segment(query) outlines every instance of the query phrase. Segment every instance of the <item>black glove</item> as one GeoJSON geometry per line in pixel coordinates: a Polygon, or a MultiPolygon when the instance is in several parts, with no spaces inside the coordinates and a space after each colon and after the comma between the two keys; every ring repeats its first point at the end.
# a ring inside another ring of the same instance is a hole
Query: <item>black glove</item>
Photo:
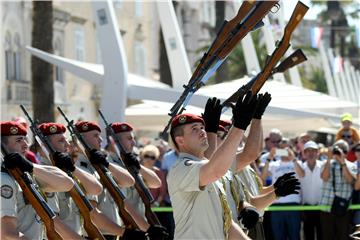
{"type": "Polygon", "coordinates": [[[169,235],[167,231],[163,226],[157,225],[151,225],[147,231],[149,239],[152,240],[163,240],[168,239],[169,235]]]}
{"type": "Polygon", "coordinates": [[[288,175],[279,181],[276,181],[276,186],[274,183],[275,193],[277,197],[284,197],[293,194],[298,194],[300,189],[300,183],[298,179],[297,179],[292,175],[288,175]]]}
{"type": "Polygon", "coordinates": [[[75,167],[73,162],[72,161],[71,157],[66,153],[62,153],[57,151],[57,152],[54,153],[53,156],[55,162],[55,166],[65,171],[69,171],[71,172],[75,171],[75,167]]]}
{"type": "Polygon", "coordinates": [[[295,178],[295,172],[288,172],[290,173],[286,173],[281,176],[278,178],[277,179],[273,185],[274,185],[274,189],[275,189],[279,186],[280,182],[285,181],[283,180],[288,180],[294,178],[295,178]]]}
{"type": "Polygon", "coordinates": [[[220,104],[220,100],[214,97],[215,98],[209,98],[206,104],[204,112],[202,115],[202,117],[205,123],[205,131],[208,132],[217,133],[218,128],[222,109],[222,105],[220,104]]]}
{"type": "Polygon", "coordinates": [[[270,95],[267,91],[265,94],[259,94],[258,97],[258,102],[253,118],[257,119],[261,119],[266,109],[266,108],[271,100],[271,93],[270,95]]]}
{"type": "Polygon", "coordinates": [[[256,96],[252,97],[252,95],[251,91],[248,91],[243,99],[243,94],[239,97],[235,106],[233,109],[233,123],[234,127],[239,128],[245,131],[247,127],[250,123],[255,111],[257,103],[257,99],[256,96]]]}
{"type": "Polygon", "coordinates": [[[127,153],[123,155],[125,156],[124,157],[123,160],[126,165],[129,166],[135,167],[135,169],[139,171],[141,167],[140,164],[140,163],[136,155],[132,153],[127,153]]]}
{"type": "Polygon", "coordinates": [[[125,240],[129,240],[138,239],[140,240],[145,239],[143,240],[147,239],[147,235],[146,233],[139,230],[133,229],[128,229],[126,228],[121,238],[121,239],[125,240]]]}
{"type": "Polygon", "coordinates": [[[32,163],[23,157],[18,153],[10,153],[4,157],[4,162],[5,168],[10,169],[18,168],[19,170],[23,172],[27,172],[32,173],[33,171],[33,163],[32,163]]]}
{"type": "Polygon", "coordinates": [[[90,152],[90,159],[89,159],[91,163],[96,164],[101,164],[105,166],[105,167],[109,167],[109,163],[106,159],[106,154],[105,154],[98,150],[94,149],[93,148],[90,152]]]}
{"type": "Polygon", "coordinates": [[[242,209],[238,217],[239,222],[243,225],[244,228],[249,229],[254,228],[257,223],[259,220],[260,215],[256,208],[252,207],[246,207],[242,209]]]}

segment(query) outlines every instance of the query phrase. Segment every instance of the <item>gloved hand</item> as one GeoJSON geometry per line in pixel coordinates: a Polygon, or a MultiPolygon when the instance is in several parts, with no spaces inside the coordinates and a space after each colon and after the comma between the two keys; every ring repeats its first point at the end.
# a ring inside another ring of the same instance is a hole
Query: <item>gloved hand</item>
{"type": "Polygon", "coordinates": [[[283,177],[280,181],[276,181],[274,185],[275,193],[277,197],[282,197],[287,196],[293,194],[298,194],[300,189],[300,184],[299,180],[294,177],[294,173],[290,175],[283,174],[285,175],[281,176],[283,177]],[[283,176],[286,175],[285,177],[283,176]]]}
{"type": "Polygon", "coordinates": [[[169,235],[167,231],[163,226],[157,225],[150,225],[149,229],[147,230],[148,236],[150,240],[164,240],[168,239],[169,235]]]}
{"type": "Polygon", "coordinates": [[[256,208],[248,206],[242,209],[238,217],[239,222],[243,225],[244,228],[249,229],[253,228],[257,223],[259,220],[260,215],[256,208]]]}
{"type": "Polygon", "coordinates": [[[258,104],[255,111],[253,118],[257,119],[261,119],[263,114],[264,114],[265,110],[272,98],[271,97],[271,93],[270,95],[267,91],[265,94],[259,94],[258,97],[258,104]]]}
{"type": "Polygon", "coordinates": [[[128,166],[130,166],[134,167],[139,171],[141,167],[140,164],[140,163],[136,155],[132,153],[125,153],[123,159],[124,163],[128,166]]]}
{"type": "Polygon", "coordinates": [[[288,172],[290,173],[286,173],[281,176],[278,178],[277,179],[273,185],[274,185],[274,189],[276,189],[282,181],[290,179],[295,178],[295,172],[288,172]]]}
{"type": "Polygon", "coordinates": [[[32,173],[33,171],[33,163],[32,163],[23,157],[18,153],[10,153],[4,157],[4,164],[7,169],[13,169],[17,168],[21,171],[23,172],[27,172],[32,173]]]}
{"type": "Polygon", "coordinates": [[[61,169],[65,171],[69,171],[71,172],[75,171],[75,167],[73,162],[72,161],[71,157],[67,153],[63,153],[56,151],[53,156],[55,162],[55,166],[56,166],[61,169]]]}
{"type": "Polygon", "coordinates": [[[90,152],[90,159],[89,159],[91,163],[96,164],[101,164],[105,166],[105,167],[109,167],[109,163],[106,159],[106,154],[105,154],[98,150],[94,149],[93,148],[90,152]]]}
{"type": "Polygon", "coordinates": [[[247,127],[250,123],[255,111],[257,103],[257,99],[255,95],[253,98],[251,91],[248,91],[245,96],[244,98],[242,94],[238,99],[237,103],[233,109],[233,123],[234,127],[244,130],[246,130],[247,127]]]}
{"type": "Polygon", "coordinates": [[[126,228],[122,236],[121,237],[122,240],[131,240],[138,239],[140,240],[145,239],[143,240],[147,239],[147,233],[143,232],[139,230],[133,229],[128,229],[126,228]]]}
{"type": "Polygon", "coordinates": [[[221,114],[222,106],[220,103],[220,100],[214,97],[215,98],[209,98],[206,104],[204,112],[202,115],[202,117],[205,123],[205,131],[208,132],[217,133],[218,128],[221,114]]]}

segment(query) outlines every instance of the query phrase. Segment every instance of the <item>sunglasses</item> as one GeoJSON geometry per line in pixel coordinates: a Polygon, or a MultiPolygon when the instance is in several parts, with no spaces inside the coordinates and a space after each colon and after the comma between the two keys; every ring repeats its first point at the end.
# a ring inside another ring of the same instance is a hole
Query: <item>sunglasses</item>
{"type": "Polygon", "coordinates": [[[357,152],[360,152],[360,148],[357,148],[353,151],[357,152]]]}
{"type": "Polygon", "coordinates": [[[154,160],[157,158],[154,156],[145,154],[144,157],[144,158],[148,158],[154,160]]]}
{"type": "Polygon", "coordinates": [[[342,138],[352,138],[352,135],[342,135],[342,138]]]}

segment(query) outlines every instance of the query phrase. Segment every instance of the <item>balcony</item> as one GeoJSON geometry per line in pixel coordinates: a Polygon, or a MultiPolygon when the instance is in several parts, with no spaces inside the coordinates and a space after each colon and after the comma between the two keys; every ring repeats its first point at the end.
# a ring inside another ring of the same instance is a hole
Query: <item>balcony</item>
{"type": "Polygon", "coordinates": [[[26,81],[9,81],[9,79],[6,83],[7,87],[7,100],[9,104],[31,104],[32,95],[30,82],[26,81]]]}

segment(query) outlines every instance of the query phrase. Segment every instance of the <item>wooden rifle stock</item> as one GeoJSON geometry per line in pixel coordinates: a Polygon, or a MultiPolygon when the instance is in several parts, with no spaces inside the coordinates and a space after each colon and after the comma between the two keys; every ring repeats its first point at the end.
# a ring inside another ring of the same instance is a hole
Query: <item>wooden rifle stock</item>
{"type": "MultiPolygon", "coordinates": [[[[299,64],[307,60],[307,59],[305,55],[302,51],[301,49],[298,49],[294,52],[277,66],[277,67],[273,69],[272,74],[278,73],[282,73],[289,69],[290,68],[299,64]]],[[[221,104],[225,107],[229,107],[231,104],[236,102],[240,95],[244,94],[251,89],[253,85],[257,80],[257,76],[256,76],[250,80],[247,84],[242,86],[238,90],[221,104]]]]}
{"type": "Polygon", "coordinates": [[[154,200],[152,194],[146,186],[143,180],[140,176],[138,170],[132,166],[130,166],[123,161],[122,162],[123,156],[120,155],[125,153],[124,149],[120,142],[120,140],[114,131],[111,125],[107,121],[101,110],[98,111],[106,127],[106,132],[108,136],[108,141],[113,147],[115,149],[115,153],[117,157],[122,163],[133,177],[134,177],[135,181],[135,187],[144,204],[145,208],[145,216],[148,222],[153,225],[161,225],[161,224],[156,215],[151,209],[151,204],[154,200]]]}
{"type": "Polygon", "coordinates": [[[256,28],[263,18],[271,9],[274,6],[278,3],[278,0],[274,1],[244,1],[239,10],[237,16],[228,22],[225,21],[216,38],[206,54],[205,53],[195,71],[189,81],[188,85],[184,85],[184,90],[183,92],[170,110],[169,116],[172,116],[160,136],[164,138],[170,126],[172,119],[177,115],[183,112],[192,95],[202,86],[204,85],[207,80],[211,75],[221,64],[231,52],[235,46],[241,39],[245,37],[247,33],[256,28]]]}
{"type": "MultiPolygon", "coordinates": [[[[109,192],[111,196],[117,205],[119,210],[119,214],[122,220],[127,228],[134,228],[132,229],[138,228],[137,224],[132,217],[127,211],[124,204],[125,196],[113,178],[111,174],[108,169],[104,166],[97,164],[91,164],[97,172],[100,178],[100,181],[105,187],[109,192]]],[[[81,134],[76,128],[73,123],[73,121],[69,121],[65,114],[60,107],[56,107],[64,118],[67,123],[67,127],[72,137],[76,138],[85,149],[85,153],[88,159],[90,159],[90,155],[91,148],[86,142],[81,134]]]]}
{"type": "MultiPolygon", "coordinates": [[[[22,173],[18,168],[13,169],[7,169],[8,173],[12,176],[22,189],[24,197],[28,200],[36,212],[42,220],[44,224],[46,229],[46,233],[49,240],[60,240],[62,239],[55,229],[54,224],[54,219],[57,217],[53,210],[49,207],[47,203],[43,197],[36,188],[35,184],[32,179],[29,173],[27,172],[22,173]]],[[[1,149],[3,156],[6,156],[8,153],[2,142],[1,144],[1,149]]]]}
{"type": "Polygon", "coordinates": [[[46,230],[47,237],[51,240],[60,240],[63,238],[56,231],[54,225],[54,220],[57,216],[53,211],[48,205],[45,200],[35,187],[33,182],[30,176],[27,172],[23,173],[17,169],[8,169],[8,171],[18,183],[23,191],[23,194],[33,207],[42,220],[45,226],[46,230]]]}
{"type": "Polygon", "coordinates": [[[290,46],[290,38],[293,32],[305,15],[309,8],[304,4],[299,1],[296,6],[294,10],[290,19],[285,28],[283,37],[277,47],[273,52],[269,60],[264,68],[260,74],[259,73],[257,79],[252,88],[252,92],[254,96],[261,88],[265,82],[269,77],[272,73],[273,69],[277,63],[285,53],[290,46]]]}
{"type": "MultiPolygon", "coordinates": [[[[74,180],[74,184],[73,188],[69,191],[70,195],[79,209],[80,212],[84,220],[84,227],[88,235],[92,239],[100,239],[104,240],[105,239],[99,230],[94,224],[91,219],[90,213],[93,209],[91,204],[79,186],[78,182],[74,177],[71,172],[66,171],[67,175],[74,180]]],[[[53,155],[56,151],[50,142],[47,136],[43,135],[41,131],[36,124],[29,115],[24,106],[20,105],[21,108],[30,122],[30,128],[36,138],[37,141],[40,141],[39,144],[42,148],[45,147],[48,149],[44,149],[43,148],[44,152],[49,150],[49,155],[47,156],[53,165],[55,166],[55,163],[53,159],[53,155]]]]}

